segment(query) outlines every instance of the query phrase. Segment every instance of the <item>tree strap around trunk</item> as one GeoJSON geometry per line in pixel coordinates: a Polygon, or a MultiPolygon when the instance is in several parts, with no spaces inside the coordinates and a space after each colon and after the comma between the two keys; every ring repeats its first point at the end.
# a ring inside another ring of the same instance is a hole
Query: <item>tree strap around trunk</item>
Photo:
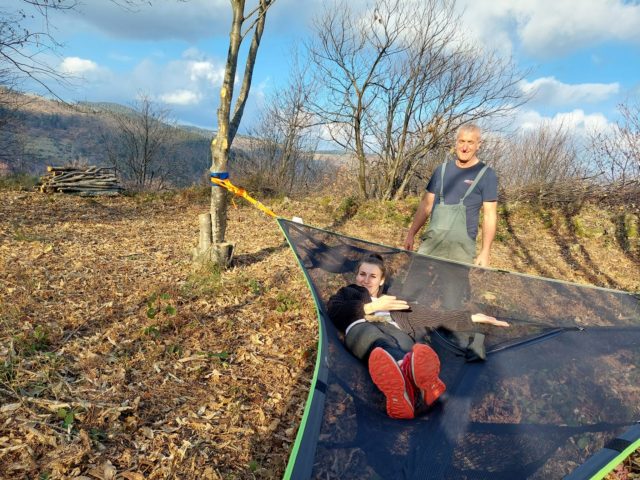
{"type": "Polygon", "coordinates": [[[210,180],[215,185],[225,188],[234,194],[245,199],[266,214],[274,218],[278,217],[273,211],[254,198],[250,196],[246,190],[240,187],[235,186],[228,178],[221,178],[219,173],[212,172],[210,180]]]}

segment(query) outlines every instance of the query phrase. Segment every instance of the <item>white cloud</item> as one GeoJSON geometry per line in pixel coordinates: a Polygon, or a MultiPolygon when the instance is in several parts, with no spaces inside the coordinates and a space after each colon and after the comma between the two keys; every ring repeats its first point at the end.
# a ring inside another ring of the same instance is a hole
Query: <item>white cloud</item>
{"type": "Polygon", "coordinates": [[[464,28],[464,35],[475,44],[482,45],[489,49],[505,55],[511,55],[514,48],[513,28],[514,20],[514,2],[507,0],[461,0],[457,4],[461,11],[464,28]]]}
{"type": "MultiPolygon", "coordinates": [[[[56,65],[56,70],[67,75],[69,81],[55,89],[57,93],[70,102],[82,101],[95,102],[114,102],[126,105],[132,105],[135,99],[142,94],[167,107],[172,117],[208,128],[215,127],[216,110],[219,99],[219,91],[224,71],[224,62],[193,48],[174,59],[159,59],[148,52],[147,57],[134,63],[120,63],[112,71],[94,60],[68,56],[61,61],[52,55],[48,63],[56,65]]],[[[247,119],[254,113],[255,107],[253,91],[248,101],[245,111],[247,119]]],[[[41,94],[47,94],[37,84],[28,90],[41,94]]]]}
{"type": "Polygon", "coordinates": [[[531,130],[539,128],[542,124],[557,128],[563,128],[579,136],[586,136],[587,132],[607,130],[611,128],[611,124],[602,113],[595,113],[587,114],[581,109],[575,109],[569,112],[560,112],[551,117],[545,116],[534,110],[522,110],[517,116],[514,123],[522,130],[531,130]]]}
{"type": "Polygon", "coordinates": [[[204,58],[203,54],[198,48],[194,47],[190,47],[183,51],[181,57],[185,59],[196,60],[201,60],[204,58]]]}
{"type": "Polygon", "coordinates": [[[564,125],[568,128],[576,130],[590,131],[591,130],[601,130],[609,128],[610,123],[602,113],[598,113],[586,114],[582,109],[576,109],[571,112],[559,113],[554,116],[552,122],[558,125],[564,125]]]}
{"type": "Polygon", "coordinates": [[[224,70],[224,63],[193,49],[184,52],[179,58],[169,61],[151,55],[127,69],[104,73],[74,91],[74,98],[92,101],[111,101],[128,105],[140,94],[145,94],[168,107],[175,118],[190,119],[194,124],[207,125],[214,122],[216,105],[224,70]]]}
{"type": "Polygon", "coordinates": [[[593,83],[571,84],[564,83],[557,80],[553,77],[542,77],[529,82],[525,80],[521,82],[520,88],[526,94],[532,95],[532,102],[550,106],[573,105],[584,103],[596,103],[606,100],[619,93],[620,89],[619,83],[593,83]]]}
{"type": "Polygon", "coordinates": [[[126,72],[120,75],[126,78],[125,83],[131,85],[130,89],[142,90],[158,98],[171,99],[171,103],[192,102],[209,97],[213,98],[217,97],[217,88],[221,85],[224,73],[224,68],[222,63],[201,54],[201,60],[195,60],[183,57],[167,62],[160,61],[155,58],[147,58],[137,64],[132,71],[126,72]],[[184,92],[191,92],[190,96],[184,92]]]}
{"type": "Polygon", "coordinates": [[[198,103],[201,98],[201,94],[188,90],[178,90],[173,92],[167,93],[160,95],[160,100],[167,104],[178,105],[193,105],[198,103]]]}
{"type": "Polygon", "coordinates": [[[621,0],[583,0],[578,4],[570,0],[545,0],[530,2],[523,10],[523,21],[519,22],[519,35],[525,48],[532,53],[551,55],[570,51],[584,45],[607,40],[624,40],[638,42],[640,38],[638,27],[640,23],[640,5],[627,3],[621,0]]]}
{"type": "Polygon", "coordinates": [[[204,80],[211,84],[216,86],[221,85],[224,77],[224,67],[215,65],[212,61],[189,61],[187,65],[189,76],[191,81],[196,82],[204,80]]]}
{"type": "Polygon", "coordinates": [[[76,75],[80,75],[85,74],[89,72],[94,72],[98,70],[98,64],[90,60],[84,59],[77,57],[66,57],[60,64],[59,70],[64,73],[76,75]]]}
{"type": "MultiPolygon", "coordinates": [[[[619,0],[584,0],[578,4],[573,0],[458,0],[457,5],[464,18],[459,30],[470,36],[471,40],[508,55],[516,50],[515,44],[520,43],[528,53],[542,57],[560,55],[587,45],[608,40],[640,43],[640,5],[637,1],[619,0]]],[[[60,32],[98,29],[114,38],[154,40],[182,40],[190,42],[206,38],[227,38],[231,16],[231,10],[226,0],[191,0],[187,2],[169,1],[153,2],[150,6],[141,1],[135,9],[124,8],[116,2],[87,2],[71,12],[52,12],[53,24],[59,27],[60,32]]],[[[269,9],[265,35],[302,35],[309,32],[311,21],[328,5],[322,0],[306,0],[302,9],[299,0],[279,0],[269,9]]],[[[349,3],[357,9],[369,5],[365,0],[353,0],[349,3]]],[[[256,2],[247,2],[248,12],[256,2]]]]}
{"type": "Polygon", "coordinates": [[[266,77],[265,79],[253,87],[252,85],[251,94],[254,98],[255,102],[259,107],[263,107],[268,100],[269,96],[270,88],[273,82],[272,82],[270,77],[266,77]]]}
{"type": "Polygon", "coordinates": [[[321,141],[326,142],[334,142],[335,138],[339,143],[346,144],[350,143],[351,136],[351,128],[347,125],[340,123],[332,122],[334,123],[327,123],[323,124],[318,127],[318,135],[321,141]]]}
{"type": "Polygon", "coordinates": [[[640,5],[636,2],[629,2],[622,0],[583,0],[578,4],[572,0],[462,0],[459,5],[464,8],[465,23],[471,34],[486,45],[504,52],[510,52],[514,50],[513,44],[518,40],[529,54],[541,57],[558,56],[591,44],[607,41],[620,41],[640,43],[640,5]]]}

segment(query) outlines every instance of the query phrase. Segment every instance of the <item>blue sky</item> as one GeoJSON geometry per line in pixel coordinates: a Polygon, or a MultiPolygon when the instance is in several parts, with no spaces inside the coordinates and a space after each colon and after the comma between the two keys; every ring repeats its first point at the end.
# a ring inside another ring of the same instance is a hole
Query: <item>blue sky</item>
{"type": "MultiPolygon", "coordinates": [[[[105,0],[86,1],[76,11],[50,15],[51,34],[64,44],[57,57],[48,60],[59,69],[76,76],[73,88],[55,87],[57,93],[67,101],[106,101],[130,104],[143,92],[168,109],[179,122],[214,129],[218,94],[226,56],[230,8],[228,0],[154,0],[152,6],[141,5],[134,13],[105,0]]],[[[640,96],[640,2],[614,0],[460,0],[457,4],[461,14],[460,30],[470,39],[505,56],[511,56],[521,69],[531,69],[520,88],[534,95],[532,100],[515,112],[512,125],[530,129],[542,122],[556,122],[577,130],[604,128],[616,118],[616,104],[640,96]]],[[[269,14],[255,72],[250,100],[243,123],[245,130],[251,123],[259,107],[276,87],[286,82],[291,48],[309,34],[312,20],[326,2],[322,0],[276,0],[269,14]]],[[[1,8],[15,8],[19,0],[0,0],[1,8]]],[[[351,0],[352,4],[366,4],[360,0],[351,0]]]]}

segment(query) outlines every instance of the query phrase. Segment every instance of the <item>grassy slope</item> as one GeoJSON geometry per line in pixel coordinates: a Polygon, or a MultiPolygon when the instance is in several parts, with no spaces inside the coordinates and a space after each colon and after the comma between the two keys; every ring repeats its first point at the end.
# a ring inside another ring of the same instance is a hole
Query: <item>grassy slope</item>
{"type": "MultiPolygon", "coordinates": [[[[0,191],[0,332],[0,476],[20,478],[64,478],[82,475],[103,478],[180,478],[281,478],[301,413],[313,367],[316,338],[315,311],[303,277],[274,222],[244,203],[230,209],[228,238],[236,242],[236,266],[222,273],[212,269],[193,269],[189,254],[197,239],[197,214],[206,210],[207,199],[190,190],[174,195],[94,199],[0,191]]],[[[603,212],[586,205],[578,216],[521,206],[503,211],[492,263],[497,267],[628,290],[640,291],[640,247],[637,236],[638,218],[614,209],[603,212]]],[[[303,201],[275,201],[270,204],[282,217],[301,216],[309,225],[330,226],[343,233],[399,246],[416,202],[361,205],[354,217],[352,205],[327,196],[303,201]]]]}

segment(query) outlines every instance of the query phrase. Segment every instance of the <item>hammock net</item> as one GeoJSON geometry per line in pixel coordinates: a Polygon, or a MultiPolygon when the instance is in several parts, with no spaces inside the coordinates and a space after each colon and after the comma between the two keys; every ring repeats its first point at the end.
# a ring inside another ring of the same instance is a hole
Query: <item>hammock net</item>
{"type": "Polygon", "coordinates": [[[449,262],[279,219],[280,225],[305,274],[317,306],[319,322],[318,358],[307,404],[284,478],[359,479],[507,479],[601,478],[640,444],[640,299],[634,294],[449,262]],[[360,258],[367,253],[381,254],[389,268],[387,293],[444,312],[452,310],[484,313],[511,323],[508,329],[479,324],[475,330],[485,336],[486,361],[469,361],[459,341],[468,333],[433,330],[427,339],[439,356],[447,392],[435,405],[411,420],[390,419],[386,414],[384,396],[375,388],[364,365],[347,351],[326,312],[326,300],[341,287],[354,281],[354,270],[360,258]]]}

